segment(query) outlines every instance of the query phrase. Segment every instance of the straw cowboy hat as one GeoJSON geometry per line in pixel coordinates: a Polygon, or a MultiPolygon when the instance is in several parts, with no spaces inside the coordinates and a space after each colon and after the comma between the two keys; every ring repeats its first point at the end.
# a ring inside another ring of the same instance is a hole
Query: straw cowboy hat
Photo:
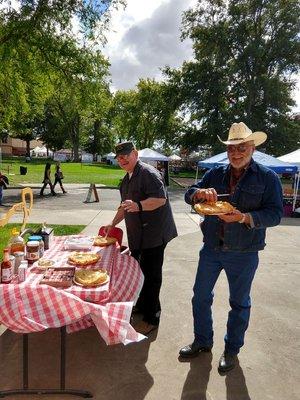
{"type": "Polygon", "coordinates": [[[233,145],[242,143],[250,141],[254,141],[254,146],[258,146],[263,143],[264,143],[267,138],[267,134],[261,131],[253,132],[242,122],[239,123],[233,123],[230,128],[228,136],[228,140],[224,141],[218,136],[218,139],[223,143],[227,145],[233,145]]]}

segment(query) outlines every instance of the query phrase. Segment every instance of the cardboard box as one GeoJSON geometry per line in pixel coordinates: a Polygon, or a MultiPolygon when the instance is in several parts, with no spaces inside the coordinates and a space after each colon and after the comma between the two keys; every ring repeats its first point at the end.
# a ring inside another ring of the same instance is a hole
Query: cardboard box
{"type": "Polygon", "coordinates": [[[47,227],[38,233],[41,237],[42,236],[44,243],[44,249],[47,250],[51,247],[53,241],[54,235],[54,233],[53,228],[49,228],[47,227]]]}

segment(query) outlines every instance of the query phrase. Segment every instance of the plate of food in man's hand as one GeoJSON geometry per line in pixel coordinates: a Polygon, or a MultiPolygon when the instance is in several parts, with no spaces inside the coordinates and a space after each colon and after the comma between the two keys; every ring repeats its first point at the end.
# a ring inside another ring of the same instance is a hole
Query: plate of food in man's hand
{"type": "Polygon", "coordinates": [[[235,212],[235,207],[230,204],[230,203],[223,201],[218,201],[214,202],[209,202],[195,203],[193,207],[196,212],[203,215],[220,215],[232,213],[234,210],[235,212]]]}

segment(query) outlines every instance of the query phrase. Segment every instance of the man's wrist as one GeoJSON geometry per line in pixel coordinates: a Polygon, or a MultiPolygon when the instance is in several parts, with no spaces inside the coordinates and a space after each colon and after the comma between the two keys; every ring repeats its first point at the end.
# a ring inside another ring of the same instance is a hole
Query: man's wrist
{"type": "Polygon", "coordinates": [[[138,207],[138,211],[140,212],[143,211],[143,207],[140,201],[137,201],[136,203],[138,207]]]}
{"type": "Polygon", "coordinates": [[[243,215],[242,213],[242,217],[239,221],[238,219],[238,223],[242,224],[245,223],[246,219],[246,214],[244,213],[243,215]]]}

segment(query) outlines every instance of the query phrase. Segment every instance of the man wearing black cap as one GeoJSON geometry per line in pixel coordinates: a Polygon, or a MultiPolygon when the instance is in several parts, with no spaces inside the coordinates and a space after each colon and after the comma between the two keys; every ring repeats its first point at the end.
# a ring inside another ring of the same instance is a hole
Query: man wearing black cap
{"type": "Polygon", "coordinates": [[[111,224],[106,226],[106,233],[124,219],[126,226],[129,246],[131,253],[139,262],[145,278],[143,287],[136,306],[137,310],[143,315],[143,319],[134,328],[142,334],[148,334],[158,327],[159,323],[161,310],[159,298],[159,294],[162,281],[162,269],[165,247],[168,242],[177,236],[177,232],[164,182],[158,170],[151,166],[138,160],[138,153],[132,142],[125,142],[117,145],[115,149],[117,160],[121,168],[127,172],[120,185],[121,204],[111,224]]]}

